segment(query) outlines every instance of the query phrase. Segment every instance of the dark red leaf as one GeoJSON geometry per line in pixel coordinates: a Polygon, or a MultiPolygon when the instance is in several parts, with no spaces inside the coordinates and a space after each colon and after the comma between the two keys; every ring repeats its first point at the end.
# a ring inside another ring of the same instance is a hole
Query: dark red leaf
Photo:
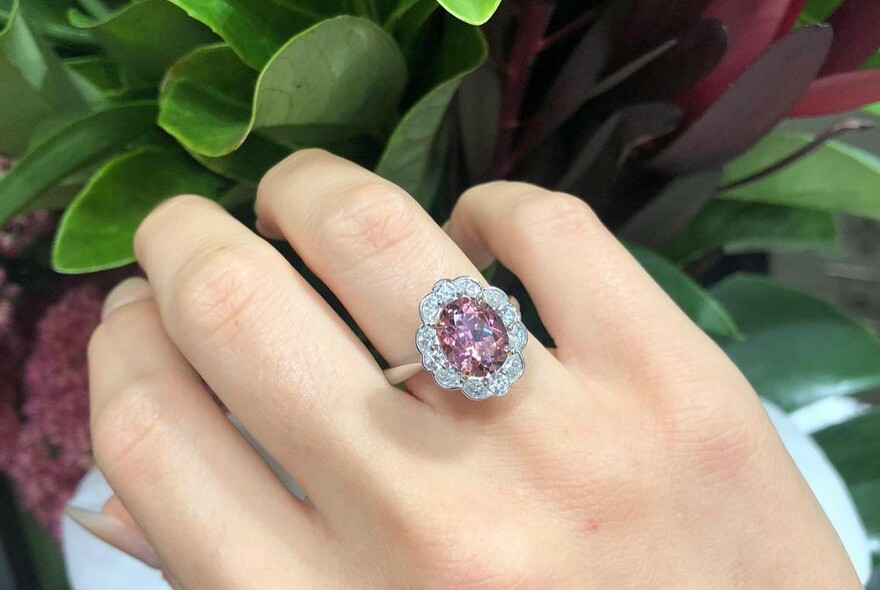
{"type": "Polygon", "coordinates": [[[636,3],[628,23],[626,35],[627,45],[634,46],[639,49],[652,46],[663,40],[674,36],[680,31],[692,25],[697,22],[710,0],[642,0],[636,3]]]}
{"type": "Polygon", "coordinates": [[[572,159],[570,166],[558,182],[555,189],[576,193],[583,180],[603,152],[608,152],[613,165],[604,167],[609,171],[622,169],[625,162],[641,147],[659,137],[667,135],[675,131],[681,119],[681,113],[678,108],[667,103],[644,103],[631,106],[616,112],[599,126],[572,159]]]}
{"type": "Polygon", "coordinates": [[[742,72],[759,57],[776,38],[779,28],[788,15],[788,10],[792,0],[713,0],[703,15],[708,18],[715,18],[724,23],[727,28],[729,40],[727,51],[717,68],[706,78],[683,96],[679,102],[687,114],[693,117],[702,112],[715,101],[742,72]]]}
{"type": "Polygon", "coordinates": [[[688,225],[716,192],[722,178],[721,169],[716,169],[678,178],[661,192],[659,196],[637,212],[617,233],[620,238],[653,248],[658,248],[668,242],[688,225]]]}
{"type": "Polygon", "coordinates": [[[619,104],[633,99],[654,101],[672,99],[701,80],[718,65],[726,50],[728,39],[726,29],[722,23],[715,19],[707,19],[695,24],[682,34],[676,46],[636,73],[613,92],[613,98],[619,104]]]}
{"type": "Polygon", "coordinates": [[[613,6],[600,18],[580,40],[547,93],[541,105],[524,131],[516,152],[516,159],[520,160],[552,133],[583,106],[590,96],[601,74],[608,64],[608,58],[611,52],[611,44],[626,15],[621,12],[620,7],[613,6]]]}
{"type": "Polygon", "coordinates": [[[846,0],[829,18],[827,22],[834,29],[834,41],[820,75],[834,74],[856,69],[875,53],[880,45],[880,3],[876,0],[846,0]]]}
{"type": "Polygon", "coordinates": [[[799,29],[776,43],[750,67],[735,82],[707,111],[653,160],[650,165],[667,173],[682,174],[720,166],[749,148],[788,113],[802,96],[822,65],[831,43],[832,33],[829,26],[812,26],[799,29]]]}
{"type": "Polygon", "coordinates": [[[777,40],[785,36],[793,29],[798,17],[806,4],[806,0],[791,0],[787,12],[781,21],[775,37],[777,40]]]}
{"type": "Polygon", "coordinates": [[[823,77],[816,80],[810,85],[806,93],[791,111],[790,116],[797,117],[818,116],[846,111],[876,102],[880,102],[880,70],[857,70],[823,77]]]}

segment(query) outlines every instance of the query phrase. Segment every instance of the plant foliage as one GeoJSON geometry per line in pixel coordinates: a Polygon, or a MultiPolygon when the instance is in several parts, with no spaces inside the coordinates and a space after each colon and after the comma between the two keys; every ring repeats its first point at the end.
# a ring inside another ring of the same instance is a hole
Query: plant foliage
{"type": "MultiPolygon", "coordinates": [[[[878,4],[872,1],[782,0],[746,0],[187,0],[0,0],[0,153],[17,162],[0,181],[0,226],[24,211],[51,206],[61,212],[50,263],[58,273],[83,273],[130,264],[134,229],[155,204],[178,193],[195,192],[214,198],[245,218],[261,175],[289,153],[308,146],[328,149],[372,169],[408,190],[440,222],[446,217],[464,188],[483,181],[510,177],[570,192],[587,201],[607,226],[627,241],[635,257],[691,318],[718,341],[761,394],[790,411],[828,395],[853,395],[880,388],[880,345],[876,334],[827,304],[759,277],[735,276],[713,286],[710,272],[724,253],[767,252],[782,248],[836,248],[835,215],[844,213],[880,220],[880,160],[844,142],[840,136],[867,123],[850,121],[814,137],[771,130],[787,116],[837,113],[880,100],[878,4]]],[[[880,500],[862,491],[877,485],[848,472],[861,423],[822,435],[832,460],[838,458],[874,525],[880,500]]],[[[533,333],[549,340],[516,277],[501,267],[493,278],[522,302],[533,333]]],[[[880,459],[861,455],[857,462],[876,465],[880,459]]]]}

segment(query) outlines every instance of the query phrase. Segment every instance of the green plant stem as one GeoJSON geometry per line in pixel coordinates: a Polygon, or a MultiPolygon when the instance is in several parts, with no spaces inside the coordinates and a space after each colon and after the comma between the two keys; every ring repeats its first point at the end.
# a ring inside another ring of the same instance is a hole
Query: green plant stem
{"type": "Polygon", "coordinates": [[[555,4],[531,1],[521,5],[521,12],[516,17],[516,32],[503,73],[504,78],[502,92],[499,132],[493,159],[494,164],[491,176],[495,178],[502,178],[510,174],[514,165],[513,152],[515,135],[520,126],[520,118],[526,91],[536,57],[545,45],[544,33],[555,9],[555,4]]]}

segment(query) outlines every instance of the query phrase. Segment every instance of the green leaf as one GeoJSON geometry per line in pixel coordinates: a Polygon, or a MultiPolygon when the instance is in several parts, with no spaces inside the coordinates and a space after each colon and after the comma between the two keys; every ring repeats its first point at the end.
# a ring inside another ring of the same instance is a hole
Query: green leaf
{"type": "Polygon", "coordinates": [[[27,19],[32,28],[55,45],[74,50],[94,50],[94,43],[89,33],[78,29],[70,25],[67,18],[67,12],[70,7],[70,3],[63,0],[22,0],[22,5],[27,19]]]}
{"type": "Polygon", "coordinates": [[[9,9],[8,18],[0,33],[0,125],[0,153],[9,156],[17,156],[26,149],[32,130],[41,122],[73,112],[86,110],[85,102],[60,61],[45,41],[38,36],[29,25],[24,16],[18,0],[0,2],[0,7],[9,9]]]}
{"type": "Polygon", "coordinates": [[[197,21],[189,18],[184,11],[165,0],[136,0],[99,21],[74,11],[69,14],[71,24],[83,30],[89,31],[111,59],[134,77],[146,80],[157,81],[162,77],[168,67],[179,57],[199,45],[210,42],[216,39],[209,29],[197,21]]]}
{"type": "Polygon", "coordinates": [[[745,375],[758,393],[787,411],[791,411],[825,397],[857,394],[880,387],[880,342],[874,333],[825,302],[757,276],[735,275],[709,290],[726,308],[745,338],[741,341],[721,341],[722,347],[745,375]]]}
{"type": "Polygon", "coordinates": [[[447,30],[441,45],[437,50],[439,54],[446,56],[446,62],[441,69],[444,80],[418,101],[401,120],[392,134],[376,169],[377,173],[401,186],[417,199],[425,208],[429,208],[435,196],[438,182],[448,150],[443,149],[442,137],[439,133],[444,116],[455,93],[464,76],[473,71],[485,60],[487,51],[486,44],[479,29],[454,22],[447,30]]]}
{"type": "MultiPolygon", "coordinates": [[[[880,220],[880,159],[861,149],[835,141],[829,141],[807,156],[769,177],[724,191],[722,195],[728,199],[794,206],[838,213],[844,213],[880,220]]],[[[810,142],[814,137],[805,134],[785,133],[774,133],[769,135],[752,149],[725,168],[725,183],[746,177],[782,159],[810,142]]]]}
{"type": "Polygon", "coordinates": [[[361,135],[380,135],[394,115],[406,81],[406,68],[403,56],[391,37],[374,23],[357,17],[343,16],[325,21],[297,35],[278,51],[255,81],[225,45],[215,45],[197,49],[178,62],[168,74],[161,94],[159,124],[190,151],[209,157],[223,156],[237,149],[254,130],[282,145],[293,148],[346,140],[361,135]]]}
{"type": "Polygon", "coordinates": [[[490,19],[500,5],[501,0],[438,0],[439,4],[455,17],[467,23],[474,25],[481,25],[490,19]]]}
{"type": "Polygon", "coordinates": [[[148,147],[123,154],[109,161],[95,175],[67,209],[60,223],[52,251],[52,263],[55,270],[65,273],[85,273],[121,266],[134,260],[132,238],[139,224],[154,207],[163,200],[179,194],[196,194],[215,198],[226,185],[224,181],[194,163],[178,150],[148,147]]]}
{"type": "Polygon", "coordinates": [[[216,44],[197,48],[177,62],[168,72],[160,94],[159,125],[192,151],[210,157],[223,156],[237,149],[243,142],[248,133],[248,121],[251,115],[251,104],[258,75],[241,61],[227,44],[216,44]]]}
{"type": "Polygon", "coordinates": [[[385,23],[384,28],[390,31],[399,30],[405,35],[409,35],[415,30],[421,27],[425,22],[437,8],[437,0],[401,0],[394,9],[385,23]]]}
{"type": "Polygon", "coordinates": [[[90,55],[63,60],[64,65],[71,74],[75,82],[82,87],[84,85],[88,87],[88,94],[106,94],[119,92],[124,85],[115,62],[106,57],[90,55]]]}
{"type": "Polygon", "coordinates": [[[747,202],[715,198],[709,202],[682,232],[664,245],[661,252],[679,264],[685,264],[712,250],[721,249],[726,253],[738,253],[763,250],[834,249],[837,244],[837,232],[833,214],[825,212],[789,206],[747,202]]]}
{"type": "Polygon", "coordinates": [[[846,422],[828,427],[813,436],[847,484],[849,488],[868,534],[875,564],[880,566],[880,435],[880,408],[875,407],[868,412],[846,422]]]}
{"type": "Polygon", "coordinates": [[[33,515],[24,509],[20,509],[20,520],[24,538],[22,540],[27,547],[29,556],[33,559],[38,586],[37,590],[68,590],[69,586],[67,580],[64,561],[57,541],[38,523],[33,515]]]}
{"type": "MultiPolygon", "coordinates": [[[[338,0],[168,0],[184,10],[193,18],[208,26],[227,42],[243,61],[259,71],[291,36],[318,22],[342,11],[344,4],[338,0]]],[[[324,67],[329,62],[323,62],[324,67]]]]}
{"type": "Polygon", "coordinates": [[[264,174],[273,166],[290,154],[290,150],[260,136],[252,135],[239,149],[228,155],[217,158],[210,158],[194,154],[193,155],[197,161],[210,170],[219,175],[251,187],[256,187],[264,174]]]}
{"type": "Polygon", "coordinates": [[[0,227],[4,224],[34,198],[80,168],[92,162],[109,151],[123,145],[153,128],[157,111],[155,103],[149,100],[113,106],[101,111],[89,114],[65,126],[28,151],[0,181],[0,227]]]}
{"type": "Polygon", "coordinates": [[[628,244],[627,248],[643,267],[687,316],[702,329],[708,333],[731,338],[739,338],[740,334],[734,321],[723,306],[672,263],[649,249],[628,244]]]}

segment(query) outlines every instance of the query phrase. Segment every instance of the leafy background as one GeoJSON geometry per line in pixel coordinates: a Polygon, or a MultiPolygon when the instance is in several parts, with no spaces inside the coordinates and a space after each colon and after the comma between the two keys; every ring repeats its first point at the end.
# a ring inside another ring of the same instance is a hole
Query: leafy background
{"type": "MultiPolygon", "coordinates": [[[[845,142],[845,135],[871,127],[880,97],[880,8],[868,0],[334,0],[0,0],[0,152],[15,162],[0,180],[0,226],[49,210],[56,230],[3,263],[27,301],[50,300],[69,284],[59,273],[90,285],[133,272],[132,232],[153,206],[176,193],[197,193],[215,199],[246,221],[261,174],[290,152],[319,146],[354,160],[406,188],[439,221],[445,219],[463,188],[488,179],[515,178],[570,192],[586,200],[683,310],[727,351],[761,395],[790,413],[829,396],[864,396],[880,390],[880,343],[875,332],[829,304],[764,277],[763,253],[781,250],[835,251],[838,213],[880,220],[880,159],[845,142]],[[851,111],[862,106],[862,115],[843,115],[816,136],[774,128],[782,119],[851,111]]],[[[865,404],[858,414],[815,435],[846,481],[877,549],[880,545],[880,409],[865,404]]],[[[27,514],[21,519],[42,586],[64,587],[50,539],[27,514]]],[[[492,267],[487,276],[523,301],[526,320],[539,339],[551,343],[518,280],[504,268],[492,267]]],[[[18,420],[34,421],[21,406],[19,392],[18,420]]],[[[284,250],[296,267],[308,274],[293,252],[284,250]]]]}

